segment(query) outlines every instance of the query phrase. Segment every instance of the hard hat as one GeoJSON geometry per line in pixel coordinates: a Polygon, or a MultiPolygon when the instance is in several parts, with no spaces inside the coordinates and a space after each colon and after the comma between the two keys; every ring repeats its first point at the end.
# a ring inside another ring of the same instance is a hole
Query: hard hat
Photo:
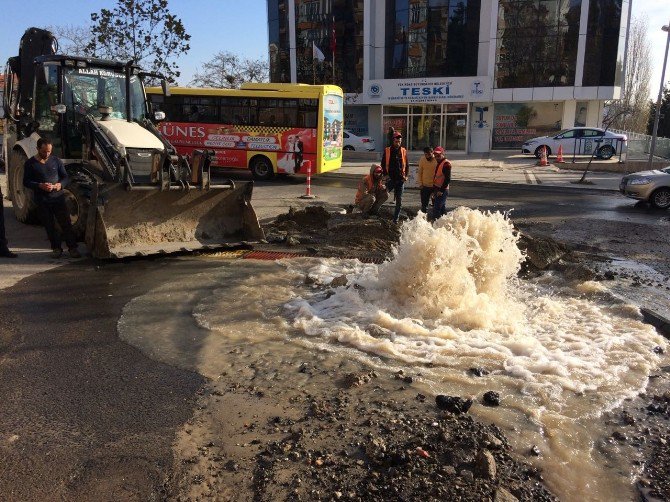
{"type": "Polygon", "coordinates": [[[402,134],[400,132],[396,132],[393,136],[394,140],[396,138],[402,138],[402,134]]]}
{"type": "Polygon", "coordinates": [[[382,170],[381,166],[377,165],[374,165],[373,173],[376,174],[382,174],[383,170],[382,170]]]}
{"type": "Polygon", "coordinates": [[[433,149],[434,154],[439,155],[444,153],[444,149],[440,146],[438,146],[433,149]]]}

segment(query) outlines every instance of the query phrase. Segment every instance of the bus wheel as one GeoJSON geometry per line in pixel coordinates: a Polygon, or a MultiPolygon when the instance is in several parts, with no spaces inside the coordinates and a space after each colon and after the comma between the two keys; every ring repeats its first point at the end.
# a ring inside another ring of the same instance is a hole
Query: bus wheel
{"type": "Polygon", "coordinates": [[[271,163],[267,157],[261,155],[253,158],[250,164],[250,169],[254,178],[254,179],[262,181],[271,179],[274,175],[273,168],[271,163]]]}

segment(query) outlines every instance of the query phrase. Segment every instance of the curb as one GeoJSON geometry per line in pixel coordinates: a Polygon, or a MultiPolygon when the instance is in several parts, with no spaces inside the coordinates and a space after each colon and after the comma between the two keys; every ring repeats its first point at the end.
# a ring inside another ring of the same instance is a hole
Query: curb
{"type": "Polygon", "coordinates": [[[670,321],[664,317],[649,309],[645,308],[640,308],[641,312],[643,316],[644,322],[645,322],[653,326],[665,337],[670,339],[670,321]]]}
{"type": "MultiPolygon", "coordinates": [[[[452,179],[452,183],[456,185],[484,185],[494,187],[504,187],[515,186],[523,190],[527,189],[540,190],[552,190],[576,192],[585,192],[595,194],[609,193],[614,194],[618,194],[619,190],[610,188],[578,187],[542,184],[540,185],[531,185],[523,183],[505,182],[480,181],[476,180],[466,180],[452,179]]],[[[360,180],[363,174],[343,173],[340,174],[331,172],[319,175],[315,180],[326,179],[339,179],[360,180]]],[[[418,189],[418,187],[408,187],[405,189],[418,189]]]]}

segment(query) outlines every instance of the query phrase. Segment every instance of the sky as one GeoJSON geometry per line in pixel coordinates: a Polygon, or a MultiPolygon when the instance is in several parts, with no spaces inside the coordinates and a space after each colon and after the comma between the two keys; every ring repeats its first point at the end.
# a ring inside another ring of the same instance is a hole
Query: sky
{"type": "MultiPolygon", "coordinates": [[[[182,73],[180,84],[187,84],[201,65],[219,51],[228,51],[246,58],[267,58],[268,47],[267,9],[265,0],[169,0],[169,8],[172,13],[181,18],[187,31],[191,36],[191,51],[179,62],[182,73]]],[[[17,54],[20,37],[27,28],[32,26],[61,25],[89,26],[91,12],[97,12],[102,8],[112,8],[116,3],[112,0],[0,0],[0,12],[4,21],[0,33],[0,61],[3,66],[7,58],[17,54]]],[[[652,62],[653,74],[651,82],[650,95],[655,101],[659,89],[667,36],[660,28],[665,24],[670,24],[670,0],[633,0],[633,16],[647,16],[649,20],[649,37],[652,47],[652,62]]],[[[665,82],[670,81],[670,68],[666,71],[665,82]]]]}
{"type": "MultiPolygon", "coordinates": [[[[182,20],[186,30],[191,36],[191,51],[178,62],[182,75],[179,84],[188,84],[196,70],[219,51],[228,51],[243,57],[255,59],[268,57],[268,29],[266,0],[169,0],[168,7],[171,12],[182,20]]],[[[3,69],[7,58],[18,54],[19,40],[28,27],[60,26],[70,25],[79,26],[90,26],[90,14],[103,8],[112,9],[117,3],[113,0],[0,0],[0,16],[3,21],[0,31],[0,63],[3,69]]]]}

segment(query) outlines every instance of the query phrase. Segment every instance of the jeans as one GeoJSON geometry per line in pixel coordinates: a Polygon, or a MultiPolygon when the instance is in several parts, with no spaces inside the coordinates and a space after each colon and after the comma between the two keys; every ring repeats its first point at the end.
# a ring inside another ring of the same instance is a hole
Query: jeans
{"type": "Polygon", "coordinates": [[[448,190],[444,190],[441,195],[436,194],[434,198],[433,205],[433,211],[432,218],[435,220],[446,214],[446,201],[448,194],[448,190]]]}
{"type": "Polygon", "coordinates": [[[425,186],[420,188],[421,210],[423,213],[427,213],[427,209],[429,204],[431,195],[433,191],[433,187],[425,187],[425,186]]]}
{"type": "Polygon", "coordinates": [[[0,251],[7,250],[8,244],[6,238],[5,229],[5,225],[4,212],[2,203],[3,199],[2,191],[0,188],[0,251]]]}
{"type": "Polygon", "coordinates": [[[397,223],[398,221],[402,205],[402,197],[404,190],[404,180],[395,180],[389,179],[387,182],[386,187],[389,192],[393,191],[395,199],[395,209],[394,214],[393,221],[397,223]]]}
{"type": "Polygon", "coordinates": [[[67,245],[69,249],[77,248],[77,241],[72,228],[69,212],[65,200],[64,196],[52,198],[46,198],[36,201],[36,204],[39,217],[46,230],[52,249],[61,249],[62,239],[60,234],[56,228],[56,221],[60,227],[67,245]]]}

